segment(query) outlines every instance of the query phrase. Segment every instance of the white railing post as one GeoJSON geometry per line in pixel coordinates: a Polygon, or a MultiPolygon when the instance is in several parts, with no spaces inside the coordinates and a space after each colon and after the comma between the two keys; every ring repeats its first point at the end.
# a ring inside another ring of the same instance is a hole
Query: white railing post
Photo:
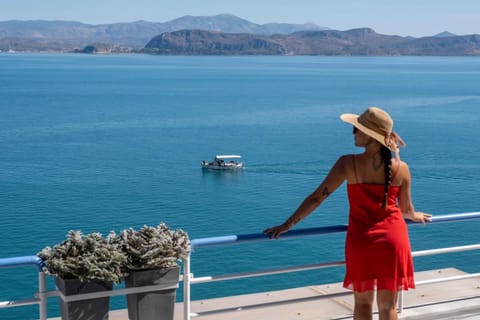
{"type": "Polygon", "coordinates": [[[39,303],[39,320],[47,320],[47,298],[45,294],[47,290],[46,289],[46,278],[44,272],[39,272],[38,275],[39,295],[38,293],[39,303]]]}
{"type": "Polygon", "coordinates": [[[398,300],[398,313],[402,313],[403,309],[404,301],[404,291],[402,290],[400,290],[398,300]]]}
{"type": "Polygon", "coordinates": [[[184,295],[183,299],[184,299],[183,305],[184,307],[184,320],[190,320],[191,302],[191,283],[190,262],[191,252],[189,252],[187,258],[183,261],[184,273],[183,277],[184,295]]]}

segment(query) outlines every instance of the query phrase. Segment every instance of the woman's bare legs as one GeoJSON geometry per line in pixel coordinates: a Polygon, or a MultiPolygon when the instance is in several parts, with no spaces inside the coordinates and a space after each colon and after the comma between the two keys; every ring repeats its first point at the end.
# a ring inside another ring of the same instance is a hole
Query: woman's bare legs
{"type": "MultiPolygon", "coordinates": [[[[376,295],[379,318],[379,320],[397,320],[397,304],[398,292],[393,292],[386,290],[379,290],[376,295]]],[[[374,296],[374,291],[367,291],[365,292],[354,292],[354,299],[355,303],[354,310],[354,320],[372,320],[372,314],[373,312],[372,307],[374,296]]]]}
{"type": "Polygon", "coordinates": [[[377,293],[377,303],[379,316],[379,320],[397,320],[397,302],[398,292],[394,292],[385,290],[379,290],[377,293]]]}
{"type": "Polygon", "coordinates": [[[374,296],[373,291],[367,291],[365,292],[354,292],[354,320],[372,320],[372,308],[373,300],[374,296]]]}

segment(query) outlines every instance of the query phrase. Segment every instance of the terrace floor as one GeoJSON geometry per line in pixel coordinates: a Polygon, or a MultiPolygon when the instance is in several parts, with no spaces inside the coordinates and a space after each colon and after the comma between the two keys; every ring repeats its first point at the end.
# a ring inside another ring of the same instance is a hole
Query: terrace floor
{"type": "MultiPolygon", "coordinates": [[[[353,297],[350,291],[343,289],[341,283],[318,285],[291,289],[217,298],[204,300],[192,301],[191,308],[191,320],[198,320],[295,320],[321,320],[326,319],[345,320],[352,319],[353,305],[353,297]]],[[[420,319],[425,320],[434,319],[471,320],[480,320],[480,277],[430,284],[418,285],[416,289],[404,292],[404,309],[399,315],[399,319],[420,319]]],[[[457,269],[447,268],[416,273],[416,281],[464,275],[465,273],[457,269]]],[[[127,310],[116,310],[110,312],[109,320],[128,320],[127,310]]],[[[183,303],[176,303],[175,320],[183,320],[183,303]]],[[[376,314],[373,319],[378,319],[376,314]]]]}

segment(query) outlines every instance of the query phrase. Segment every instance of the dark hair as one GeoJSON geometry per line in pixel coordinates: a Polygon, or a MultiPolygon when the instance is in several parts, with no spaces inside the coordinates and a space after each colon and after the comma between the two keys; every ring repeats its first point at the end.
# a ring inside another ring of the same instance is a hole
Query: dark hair
{"type": "Polygon", "coordinates": [[[388,198],[388,192],[391,181],[391,164],[392,154],[391,150],[386,147],[382,145],[381,148],[380,152],[384,162],[384,168],[385,178],[384,189],[383,208],[385,209],[387,208],[388,198]]]}

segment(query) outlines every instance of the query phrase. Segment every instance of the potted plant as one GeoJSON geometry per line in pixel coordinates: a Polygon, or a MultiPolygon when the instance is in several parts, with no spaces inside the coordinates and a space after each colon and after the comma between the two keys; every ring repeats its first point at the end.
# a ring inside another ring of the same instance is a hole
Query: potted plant
{"type": "Polygon", "coordinates": [[[128,314],[130,320],[147,320],[160,319],[164,320],[173,319],[175,303],[176,290],[178,286],[180,270],[178,261],[187,258],[190,245],[188,235],[182,229],[172,230],[164,223],[160,223],[157,227],[145,226],[137,231],[131,228],[123,230],[118,236],[113,236],[112,241],[125,255],[124,265],[125,271],[128,275],[125,279],[126,288],[150,285],[164,285],[166,289],[151,292],[127,295],[128,314]]]}
{"type": "MultiPolygon", "coordinates": [[[[113,283],[119,283],[125,274],[122,267],[125,260],[124,254],[113,244],[99,233],[92,233],[84,236],[81,231],[69,231],[65,240],[53,247],[46,247],[37,254],[44,262],[44,272],[55,277],[56,286],[65,296],[83,293],[89,293],[99,291],[112,290],[113,283]]],[[[72,302],[67,302],[60,300],[62,319],[66,320],[95,319],[108,319],[109,305],[110,298],[102,298],[83,300],[72,302]]]]}

